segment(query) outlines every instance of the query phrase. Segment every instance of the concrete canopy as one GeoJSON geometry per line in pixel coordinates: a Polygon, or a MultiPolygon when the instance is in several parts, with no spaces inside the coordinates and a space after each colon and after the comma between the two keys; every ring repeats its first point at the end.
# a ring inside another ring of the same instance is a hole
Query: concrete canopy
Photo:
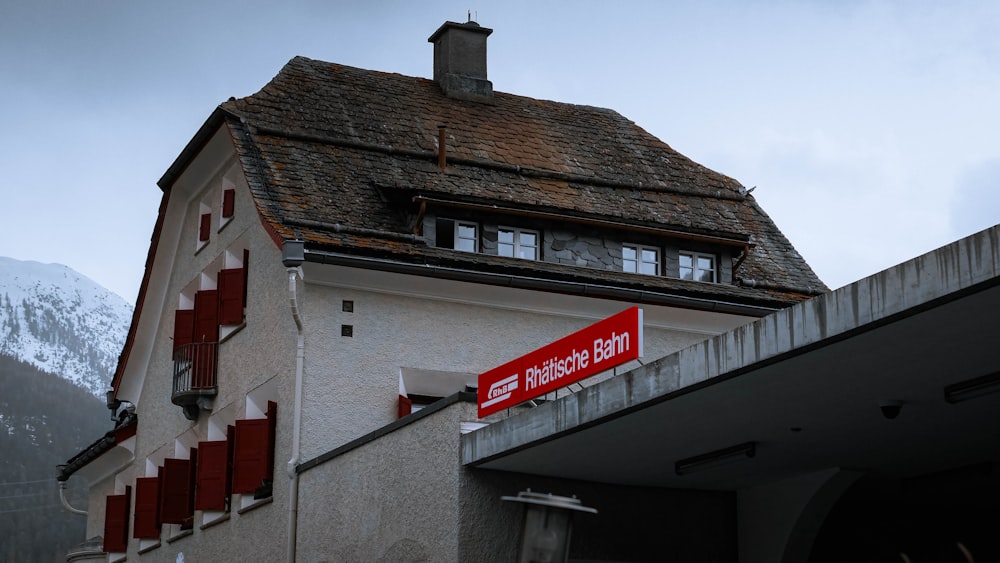
{"type": "Polygon", "coordinates": [[[897,480],[984,462],[1000,463],[1000,391],[957,402],[946,402],[944,387],[1000,372],[1000,320],[1000,229],[999,225],[832,292],[774,314],[571,395],[489,425],[463,437],[462,460],[465,466],[619,484],[701,489],[739,490],[826,468],[856,470],[897,480]],[[756,456],[678,476],[675,462],[745,442],[756,443],[756,456]],[[879,407],[882,401],[901,401],[901,411],[895,419],[886,418],[879,407]]]}

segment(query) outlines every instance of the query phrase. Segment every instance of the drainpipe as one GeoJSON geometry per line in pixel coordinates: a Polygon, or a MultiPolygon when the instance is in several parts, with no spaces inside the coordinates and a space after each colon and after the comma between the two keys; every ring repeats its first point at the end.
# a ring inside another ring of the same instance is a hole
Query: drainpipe
{"type": "Polygon", "coordinates": [[[82,510],[75,508],[69,504],[68,500],[65,495],[67,485],[66,481],[59,481],[59,489],[60,499],[63,506],[66,510],[74,514],[86,516],[88,511],[82,510]]]}
{"type": "Polygon", "coordinates": [[[289,479],[288,545],[287,558],[288,563],[294,563],[296,559],[297,535],[297,519],[299,488],[299,475],[296,469],[300,462],[300,445],[302,398],[304,363],[304,341],[303,326],[300,314],[297,291],[298,280],[304,278],[301,264],[304,260],[304,247],[302,241],[285,241],[282,251],[284,264],[288,275],[289,300],[292,317],[295,323],[297,332],[294,406],[293,415],[292,453],[286,468],[289,479]]]}

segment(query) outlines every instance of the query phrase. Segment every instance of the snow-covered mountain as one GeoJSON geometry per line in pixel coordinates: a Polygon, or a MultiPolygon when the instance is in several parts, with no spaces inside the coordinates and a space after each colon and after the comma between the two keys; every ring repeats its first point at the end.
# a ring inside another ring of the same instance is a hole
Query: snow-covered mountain
{"type": "Polygon", "coordinates": [[[111,378],[124,344],[132,314],[133,307],[121,297],[68,267],[60,264],[45,264],[0,257],[0,354],[10,356],[70,380],[100,397],[109,389],[111,378]]]}

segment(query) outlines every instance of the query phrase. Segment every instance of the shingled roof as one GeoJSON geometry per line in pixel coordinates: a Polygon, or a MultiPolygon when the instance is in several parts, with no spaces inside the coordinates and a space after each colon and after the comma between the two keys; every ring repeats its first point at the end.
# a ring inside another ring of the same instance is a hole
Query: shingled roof
{"type": "Polygon", "coordinates": [[[555,102],[496,92],[492,104],[448,98],[433,80],[366,70],[296,56],[262,90],[250,96],[225,102],[216,113],[228,124],[262,218],[277,238],[305,240],[307,249],[405,262],[528,275],[772,306],[790,304],[828,289],[754,200],[737,181],[695,163],[621,115],[609,109],[555,102]],[[737,274],[744,285],[707,284],[562,265],[448,251],[426,245],[400,207],[418,197],[525,210],[588,221],[603,221],[705,237],[750,249],[737,274]],[[448,164],[443,171],[438,165],[438,126],[445,126],[448,164]]]}

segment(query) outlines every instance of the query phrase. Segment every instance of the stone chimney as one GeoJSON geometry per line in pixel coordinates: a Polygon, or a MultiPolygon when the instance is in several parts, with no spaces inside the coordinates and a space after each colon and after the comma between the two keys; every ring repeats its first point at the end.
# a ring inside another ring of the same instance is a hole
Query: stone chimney
{"type": "Polygon", "coordinates": [[[427,41],[434,43],[434,79],[446,95],[453,98],[472,101],[493,103],[492,83],[487,78],[487,53],[486,49],[487,37],[492,33],[492,29],[482,27],[473,20],[463,24],[448,21],[444,23],[427,41]]]}

